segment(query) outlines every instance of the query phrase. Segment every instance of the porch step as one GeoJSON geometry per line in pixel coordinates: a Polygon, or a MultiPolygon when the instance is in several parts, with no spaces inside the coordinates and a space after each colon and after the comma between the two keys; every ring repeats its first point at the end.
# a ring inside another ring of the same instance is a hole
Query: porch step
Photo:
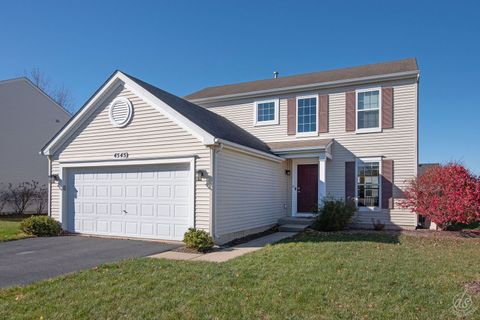
{"type": "Polygon", "coordinates": [[[278,229],[281,232],[300,232],[304,230],[308,227],[309,227],[309,224],[283,224],[285,225],[280,225],[278,229]]]}
{"type": "Polygon", "coordinates": [[[279,219],[278,222],[279,225],[294,224],[305,225],[310,226],[315,220],[314,218],[306,217],[285,217],[279,219]]]}
{"type": "Polygon", "coordinates": [[[315,219],[310,217],[283,217],[285,218],[280,218],[278,221],[279,227],[279,231],[286,232],[298,232],[302,231],[307,228],[314,223],[315,219]]]}

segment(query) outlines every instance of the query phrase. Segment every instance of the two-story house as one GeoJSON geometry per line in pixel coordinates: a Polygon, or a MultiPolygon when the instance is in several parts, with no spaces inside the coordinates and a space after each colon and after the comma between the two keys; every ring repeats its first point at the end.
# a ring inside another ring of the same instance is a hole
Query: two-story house
{"type": "MultiPolygon", "coordinates": [[[[71,117],[70,113],[57,103],[25,77],[0,81],[0,149],[2,153],[0,157],[0,189],[5,189],[10,184],[16,185],[20,183],[35,181],[42,185],[48,185],[47,168],[47,159],[39,154],[39,150],[51,136],[57,132],[71,117]]],[[[10,212],[14,210],[11,206],[6,205],[2,208],[2,212],[10,212]]],[[[33,206],[29,206],[26,211],[34,211],[33,206]]]]}
{"type": "Polygon", "coordinates": [[[50,162],[51,190],[50,215],[62,222],[63,227],[73,232],[114,236],[180,240],[188,227],[193,226],[209,231],[218,243],[271,227],[281,218],[291,216],[308,216],[325,197],[354,199],[358,209],[354,222],[355,226],[372,228],[372,219],[379,220],[389,228],[414,228],[417,216],[395,204],[408,180],[416,176],[418,148],[418,88],[419,72],[415,58],[392,62],[207,88],[191,94],[183,99],[117,70],[67,124],[42,150],[50,162]]]}

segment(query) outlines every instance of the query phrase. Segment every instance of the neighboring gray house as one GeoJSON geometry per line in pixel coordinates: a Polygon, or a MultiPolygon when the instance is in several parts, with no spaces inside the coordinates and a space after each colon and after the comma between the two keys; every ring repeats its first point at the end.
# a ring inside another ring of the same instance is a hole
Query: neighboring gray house
{"type": "Polygon", "coordinates": [[[357,226],[372,228],[372,219],[381,220],[389,228],[415,228],[417,216],[395,204],[395,199],[400,198],[407,181],[417,175],[418,113],[418,68],[415,58],[393,62],[208,88],[180,98],[117,70],[71,120],[42,150],[49,157],[52,180],[49,213],[70,231],[88,234],[175,240],[181,240],[186,229],[191,226],[207,230],[219,243],[271,227],[282,217],[311,215],[312,210],[324,197],[353,198],[359,207],[354,221],[357,226]]]}
{"type": "Polygon", "coordinates": [[[40,148],[70,119],[71,115],[29,80],[23,77],[15,79],[0,81],[0,149],[2,153],[0,157],[0,183],[7,185],[11,183],[15,184],[28,181],[35,180],[42,184],[48,184],[48,162],[46,158],[38,153],[40,148]]]}

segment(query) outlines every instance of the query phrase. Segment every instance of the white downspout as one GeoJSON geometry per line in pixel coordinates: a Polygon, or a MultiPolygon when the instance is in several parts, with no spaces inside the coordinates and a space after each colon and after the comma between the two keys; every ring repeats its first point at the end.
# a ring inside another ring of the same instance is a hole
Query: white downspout
{"type": "Polygon", "coordinates": [[[224,146],[222,143],[218,143],[212,148],[213,150],[213,155],[212,153],[213,159],[212,161],[213,165],[213,175],[212,198],[213,204],[212,209],[212,213],[213,217],[212,222],[212,234],[213,238],[218,240],[219,236],[217,232],[217,198],[216,194],[217,188],[217,177],[218,167],[217,163],[218,161],[217,154],[221,152],[222,151],[224,146]]]}
{"type": "Polygon", "coordinates": [[[318,185],[318,203],[319,207],[320,205],[326,196],[326,163],[327,159],[324,153],[319,157],[319,161],[318,170],[319,170],[318,175],[318,180],[319,178],[318,185]]]}

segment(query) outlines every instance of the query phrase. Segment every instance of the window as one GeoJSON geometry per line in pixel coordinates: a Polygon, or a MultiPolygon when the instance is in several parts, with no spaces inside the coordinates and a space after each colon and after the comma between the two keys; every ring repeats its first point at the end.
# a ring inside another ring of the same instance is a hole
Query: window
{"type": "Polygon", "coordinates": [[[380,131],[380,110],[381,106],[380,89],[371,89],[365,90],[357,91],[357,132],[376,132],[380,131]]]}
{"type": "Polygon", "coordinates": [[[317,96],[311,96],[305,97],[297,98],[297,134],[313,133],[317,133],[317,100],[318,102],[317,96]]]}
{"type": "Polygon", "coordinates": [[[356,191],[357,205],[360,209],[365,208],[375,209],[380,207],[381,181],[380,183],[381,159],[357,159],[356,177],[357,175],[356,191]]]}
{"type": "Polygon", "coordinates": [[[255,106],[254,123],[256,126],[263,125],[278,124],[278,100],[269,100],[267,101],[261,101],[255,102],[255,106]]]}

